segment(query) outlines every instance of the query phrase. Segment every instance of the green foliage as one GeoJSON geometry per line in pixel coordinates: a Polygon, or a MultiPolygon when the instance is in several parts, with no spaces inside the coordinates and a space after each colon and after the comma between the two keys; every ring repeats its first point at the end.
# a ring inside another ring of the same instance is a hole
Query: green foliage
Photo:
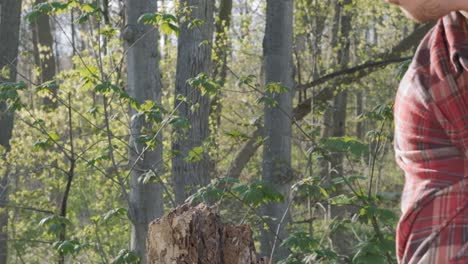
{"type": "Polygon", "coordinates": [[[91,245],[86,243],[85,244],[81,244],[78,240],[67,240],[63,241],[58,241],[53,244],[54,249],[60,254],[65,255],[63,256],[71,255],[75,255],[79,254],[82,250],[85,250],[91,247],[91,245]]]}
{"type": "Polygon", "coordinates": [[[187,199],[187,202],[191,203],[205,201],[208,199],[217,200],[224,196],[233,198],[241,201],[246,205],[253,207],[257,207],[263,204],[274,202],[280,202],[284,200],[284,196],[279,192],[272,185],[259,180],[254,180],[247,183],[242,183],[238,180],[233,178],[226,177],[213,180],[209,185],[202,187],[194,194],[187,199]]]}
{"type": "Polygon", "coordinates": [[[321,140],[322,148],[323,148],[331,152],[339,152],[351,154],[351,157],[357,159],[368,156],[369,154],[369,149],[367,145],[355,138],[349,137],[328,137],[330,138],[325,138],[321,140]]]}
{"type": "Polygon", "coordinates": [[[291,254],[285,259],[277,263],[282,264],[289,264],[312,263],[338,263],[338,257],[337,253],[332,250],[328,248],[324,248],[321,244],[321,242],[317,240],[307,232],[297,231],[290,234],[288,238],[284,240],[281,246],[286,247],[291,250],[291,254]]]}
{"type": "Polygon", "coordinates": [[[72,224],[71,221],[64,217],[55,215],[53,215],[42,219],[39,223],[39,226],[43,227],[47,227],[47,231],[50,233],[57,234],[57,235],[63,231],[66,227],[72,224]]]}
{"type": "Polygon", "coordinates": [[[258,99],[257,102],[265,105],[269,107],[273,108],[278,106],[278,102],[276,98],[277,95],[282,93],[289,92],[289,88],[283,86],[279,83],[268,83],[264,88],[264,92],[263,96],[258,99]]]}
{"type": "Polygon", "coordinates": [[[40,3],[34,6],[32,10],[27,14],[25,18],[32,22],[36,21],[39,16],[42,15],[49,15],[53,13],[57,13],[58,12],[67,10],[71,2],[75,2],[73,1],[67,3],[53,2],[49,3],[49,2],[40,3]]]}
{"type": "Polygon", "coordinates": [[[198,162],[202,160],[203,159],[204,149],[202,146],[198,146],[200,147],[195,147],[195,148],[189,151],[188,155],[185,159],[185,161],[190,162],[198,162]]]}
{"type": "Polygon", "coordinates": [[[8,111],[13,111],[20,110],[23,106],[22,102],[21,104],[21,99],[19,95],[19,92],[25,90],[28,86],[23,82],[14,83],[10,82],[1,82],[0,85],[0,101],[6,102],[8,111]]]}
{"type": "MultiPolygon", "coordinates": [[[[177,53],[176,38],[182,24],[196,31],[205,21],[191,17],[192,7],[160,5],[161,13],[142,14],[138,23],[157,27],[165,36],[160,39],[160,65],[163,89],[162,102],[137,101],[126,92],[125,56],[127,51],[119,38],[123,24],[117,5],[111,5],[110,25],[104,25],[102,8],[98,1],[48,1],[30,8],[26,2],[26,18],[33,23],[40,15],[50,15],[52,23],[68,20],[70,11],[74,10],[75,18],[77,49],[70,66],[67,60],[70,44],[58,24],[54,32],[61,57],[61,71],[52,81],[36,85],[0,82],[0,101],[5,101],[9,110],[15,112],[15,128],[11,152],[0,151],[0,176],[8,169],[13,181],[10,200],[12,204],[43,210],[37,211],[18,209],[9,211],[12,259],[27,263],[37,263],[61,254],[69,256],[75,263],[138,263],[139,255],[127,249],[131,226],[125,194],[129,188],[128,140],[130,119],[140,119],[148,124],[136,140],[150,150],[162,144],[165,148],[161,169],[144,171],[139,178],[139,184],[160,183],[165,186],[164,201],[168,210],[173,192],[170,176],[171,156],[181,154],[170,152],[171,140],[190,127],[190,121],[178,115],[173,103],[183,102],[193,109],[198,108],[195,99],[173,95],[177,53]],[[70,167],[71,137],[76,161],[75,174],[68,202],[67,219],[41,211],[59,211],[70,167]],[[51,91],[57,91],[58,108],[45,110],[40,108],[42,97],[51,95],[51,91]],[[63,241],[57,236],[66,228],[66,237],[63,241]],[[71,109],[72,119],[67,118],[71,109]],[[78,50],[83,45],[87,50],[78,50]]],[[[291,250],[291,255],[277,263],[384,263],[388,255],[395,256],[394,247],[398,203],[392,198],[383,198],[382,191],[399,192],[402,182],[401,173],[396,172],[390,148],[392,136],[393,105],[389,102],[397,86],[396,79],[401,78],[409,65],[407,61],[396,67],[392,66],[361,79],[343,83],[339,77],[301,93],[302,99],[312,98],[311,113],[302,120],[294,120],[292,163],[294,183],[290,192],[292,221],[287,227],[291,234],[280,245],[291,250]],[[323,113],[334,103],[318,100],[330,88],[349,91],[346,136],[321,138],[323,113]],[[332,162],[337,153],[345,156],[343,175],[332,177],[322,174],[322,163],[332,162]],[[332,235],[341,235],[352,243],[349,255],[338,253],[331,240],[332,235]],[[328,219],[330,207],[353,208],[348,220],[328,219]],[[361,116],[353,116],[357,105],[351,100],[361,91],[365,104],[361,116]],[[354,133],[354,126],[359,121],[368,132],[365,138],[354,133]],[[375,161],[375,170],[369,161],[375,161]]],[[[261,126],[264,106],[277,107],[277,95],[293,90],[278,83],[262,84],[262,39],[264,27],[257,26],[265,18],[251,6],[264,10],[266,2],[248,2],[241,8],[235,7],[226,43],[229,71],[223,83],[210,77],[211,73],[200,74],[186,83],[210,97],[221,95],[221,124],[211,130],[217,144],[205,143],[191,150],[185,160],[198,163],[204,155],[210,155],[216,164],[210,185],[200,186],[186,201],[192,203],[207,201],[215,202],[226,222],[251,224],[256,236],[265,226],[265,218],[257,209],[266,203],[285,202],[287,196],[260,179],[262,165],[261,147],[245,167],[238,179],[222,177],[231,165],[241,147],[241,142],[252,138],[251,130],[261,126]]],[[[334,50],[330,45],[334,6],[323,1],[296,0],[294,46],[295,83],[300,86],[338,69],[334,62],[343,42],[334,50]]],[[[349,67],[365,61],[374,61],[414,28],[394,9],[388,9],[381,1],[369,5],[368,0],[357,0],[343,7],[343,14],[353,14],[352,57],[349,67]]],[[[20,72],[25,71],[32,58],[29,47],[21,47],[20,72]]],[[[265,138],[256,137],[256,147],[261,146],[265,138]]],[[[4,67],[0,75],[7,78],[11,74],[4,67]]],[[[30,77],[37,80],[37,73],[33,72],[30,77]]]]}
{"type": "Polygon", "coordinates": [[[354,256],[351,262],[358,264],[366,264],[381,263],[385,257],[385,253],[390,252],[395,253],[394,251],[395,246],[394,242],[394,238],[390,240],[387,239],[382,242],[374,236],[373,236],[367,240],[360,242],[357,246],[358,250],[354,256]]]}
{"type": "Polygon", "coordinates": [[[281,202],[284,200],[284,196],[279,192],[272,185],[259,180],[255,180],[247,184],[238,184],[232,187],[232,191],[237,195],[247,204],[254,206],[258,206],[262,204],[274,202],[281,202]]]}
{"type": "Polygon", "coordinates": [[[224,134],[234,139],[235,140],[245,140],[250,138],[250,136],[245,133],[242,132],[237,130],[234,130],[230,131],[224,132],[224,134]]]}
{"type": "Polygon", "coordinates": [[[162,32],[168,35],[172,34],[173,33],[177,35],[179,34],[179,27],[177,24],[177,19],[174,15],[170,14],[154,13],[148,13],[141,15],[137,22],[145,24],[150,24],[154,26],[159,27],[162,32]]]}
{"type": "Polygon", "coordinates": [[[187,84],[195,88],[199,89],[202,93],[202,95],[209,94],[207,95],[213,96],[219,93],[220,88],[220,84],[210,79],[206,74],[202,73],[195,77],[187,80],[187,84]]]}

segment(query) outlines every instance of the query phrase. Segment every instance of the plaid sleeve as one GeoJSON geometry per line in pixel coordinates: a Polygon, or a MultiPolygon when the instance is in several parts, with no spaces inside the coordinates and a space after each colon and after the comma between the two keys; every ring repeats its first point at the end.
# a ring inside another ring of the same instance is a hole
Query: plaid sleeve
{"type": "Polygon", "coordinates": [[[459,148],[462,153],[464,153],[466,158],[468,158],[468,72],[464,71],[456,80],[455,77],[449,76],[447,80],[448,85],[441,85],[432,89],[431,90],[434,102],[432,107],[438,122],[444,129],[453,144],[459,148]]]}

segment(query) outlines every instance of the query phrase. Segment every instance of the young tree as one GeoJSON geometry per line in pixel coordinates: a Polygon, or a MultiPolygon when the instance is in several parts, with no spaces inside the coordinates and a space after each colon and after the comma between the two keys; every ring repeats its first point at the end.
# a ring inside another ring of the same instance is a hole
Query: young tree
{"type": "MultiPolygon", "coordinates": [[[[0,39],[2,39],[2,43],[0,46],[0,70],[7,69],[8,73],[7,76],[0,75],[0,85],[5,82],[16,82],[16,69],[18,52],[19,38],[19,31],[22,1],[20,0],[0,0],[0,39]]],[[[8,235],[7,231],[8,221],[8,214],[6,208],[6,203],[8,203],[8,169],[0,171],[4,175],[0,175],[0,264],[6,264],[8,256],[8,235]]],[[[10,148],[10,140],[12,136],[13,122],[13,114],[6,109],[6,103],[0,100],[0,159],[10,148]]]]}
{"type": "MultiPolygon", "coordinates": [[[[337,60],[340,68],[347,68],[350,60],[350,45],[351,23],[352,15],[350,11],[346,11],[344,6],[352,4],[352,0],[336,1],[336,9],[339,9],[337,16],[341,17],[338,24],[340,28],[338,36],[340,45],[338,49],[336,50],[338,55],[337,60]]],[[[341,137],[345,136],[346,132],[347,99],[348,95],[347,86],[344,89],[340,91],[334,99],[332,134],[333,137],[341,137]]],[[[331,167],[337,172],[332,173],[332,177],[343,176],[343,167],[344,153],[338,153],[333,158],[331,167]]]]}
{"type": "MultiPolygon", "coordinates": [[[[158,183],[142,183],[141,178],[147,173],[159,173],[162,168],[162,137],[160,133],[157,137],[157,145],[154,150],[147,147],[141,142],[142,136],[152,130],[152,124],[145,122],[143,117],[137,117],[134,109],[130,110],[131,118],[131,135],[129,143],[129,159],[131,171],[130,188],[130,202],[129,207],[132,226],[131,249],[136,251],[142,258],[142,263],[145,263],[146,237],[149,222],[163,214],[162,186],[158,183]]],[[[149,101],[157,105],[161,103],[161,83],[159,69],[158,36],[157,29],[137,23],[139,18],[143,13],[156,13],[156,1],[138,0],[127,0],[126,5],[126,15],[128,23],[124,32],[124,37],[128,51],[127,56],[128,91],[130,96],[140,104],[149,101]]]]}
{"type": "MultiPolygon", "coordinates": [[[[265,82],[267,89],[267,95],[276,102],[272,105],[267,103],[264,110],[265,136],[263,155],[263,180],[271,184],[287,198],[292,178],[291,162],[292,108],[293,84],[292,54],[293,32],[293,0],[268,0],[266,12],[266,28],[263,42],[264,54],[265,82]],[[282,89],[273,89],[274,85],[286,88],[286,90],[282,89]]],[[[282,240],[286,237],[286,227],[288,223],[288,207],[286,203],[268,203],[263,208],[263,214],[274,220],[268,220],[271,230],[262,230],[261,239],[261,253],[269,256],[280,243],[275,234],[282,240]]],[[[287,249],[280,248],[276,251],[275,258],[283,258],[287,256],[287,249]]]]}
{"type": "Polygon", "coordinates": [[[176,127],[173,134],[172,147],[172,174],[176,201],[178,204],[183,203],[190,194],[196,191],[197,187],[207,185],[210,179],[209,163],[210,165],[208,150],[206,146],[209,132],[210,99],[208,94],[203,95],[201,91],[195,87],[191,86],[186,82],[202,73],[209,75],[211,68],[212,41],[214,26],[213,18],[214,0],[180,0],[181,11],[185,13],[180,25],[180,31],[178,41],[178,51],[175,90],[175,107],[180,117],[188,121],[189,127],[176,127]]]}

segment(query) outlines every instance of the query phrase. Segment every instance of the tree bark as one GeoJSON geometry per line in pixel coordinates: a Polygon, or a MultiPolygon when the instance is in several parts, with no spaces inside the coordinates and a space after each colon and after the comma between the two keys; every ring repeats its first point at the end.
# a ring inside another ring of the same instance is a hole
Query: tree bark
{"type": "Polygon", "coordinates": [[[199,89],[189,86],[186,81],[203,73],[210,75],[211,69],[211,52],[213,32],[213,18],[214,0],[180,0],[180,6],[191,9],[188,19],[181,21],[178,43],[178,50],[175,91],[175,107],[180,117],[186,119],[191,127],[185,128],[175,127],[172,142],[172,174],[176,201],[179,205],[184,202],[186,198],[200,187],[208,184],[210,179],[210,160],[206,144],[210,133],[209,128],[210,99],[208,94],[203,95],[199,89]],[[191,161],[187,160],[190,152],[196,148],[202,148],[201,157],[191,161]],[[203,24],[193,27],[189,27],[190,22],[195,19],[202,20],[203,24]]]}
{"type": "MultiPolygon", "coordinates": [[[[5,67],[9,69],[9,78],[0,77],[0,83],[7,82],[16,82],[16,70],[18,53],[19,37],[19,31],[21,16],[21,12],[22,0],[0,0],[0,38],[3,42],[0,46],[0,70],[5,67]]],[[[0,159],[5,158],[4,154],[11,149],[10,142],[12,133],[14,118],[13,113],[7,111],[5,102],[0,100],[0,146],[5,149],[0,151],[0,159]]],[[[8,257],[8,214],[6,206],[0,206],[0,264],[6,264],[8,257]]],[[[3,168],[0,180],[0,204],[8,205],[8,168],[3,168]]]]}
{"type": "MultiPolygon", "coordinates": [[[[142,258],[141,263],[146,263],[144,258],[146,249],[146,237],[149,222],[163,214],[162,186],[158,183],[152,182],[145,184],[141,182],[142,175],[152,172],[161,172],[163,167],[162,156],[162,144],[158,144],[154,150],[148,149],[145,144],[140,142],[139,138],[150,131],[153,125],[144,121],[144,117],[135,117],[135,110],[131,108],[130,113],[131,117],[130,128],[131,136],[129,140],[129,161],[132,168],[130,183],[129,212],[132,223],[131,244],[131,249],[137,252],[142,258]]],[[[137,22],[140,16],[145,13],[153,13],[157,11],[156,1],[138,0],[126,0],[126,17],[128,22],[123,34],[128,49],[127,58],[128,89],[129,95],[139,103],[150,101],[160,104],[162,91],[159,71],[158,34],[151,26],[142,25],[137,22]]],[[[157,141],[161,143],[162,135],[158,134],[157,141]]]]}
{"type": "MultiPolygon", "coordinates": [[[[32,27],[34,47],[34,53],[35,63],[40,69],[40,73],[39,82],[42,83],[50,81],[54,79],[56,72],[56,63],[54,49],[54,44],[49,18],[49,16],[45,14],[42,14],[38,16],[37,20],[33,22],[32,27]]],[[[57,89],[51,86],[51,90],[52,96],[45,97],[43,102],[46,107],[53,109],[57,107],[57,103],[54,98],[57,94],[57,89]]],[[[45,0],[35,0],[35,5],[37,5],[46,2],[45,0]]]]}
{"type": "MultiPolygon", "coordinates": [[[[337,54],[337,65],[341,68],[347,68],[350,60],[350,41],[352,14],[350,10],[346,10],[345,7],[352,4],[352,0],[335,1],[335,9],[339,18],[339,29],[336,33],[336,39],[332,46],[337,54]]],[[[332,124],[330,128],[332,137],[342,137],[346,135],[346,128],[348,89],[349,86],[336,82],[334,86],[340,87],[338,93],[334,98],[332,112],[332,124]]],[[[332,232],[331,238],[338,253],[344,256],[349,256],[352,252],[352,245],[353,239],[348,234],[344,233],[332,232]]],[[[340,152],[331,153],[329,163],[330,161],[328,176],[328,180],[344,177],[344,153],[340,152]]],[[[344,207],[329,205],[331,218],[340,220],[345,218],[348,211],[348,207],[344,207]]],[[[338,195],[343,193],[341,186],[338,186],[332,195],[338,195]]]]}
{"type": "Polygon", "coordinates": [[[147,255],[148,263],[155,264],[170,264],[174,263],[185,264],[240,264],[269,263],[261,258],[257,259],[255,252],[254,241],[252,237],[252,232],[249,226],[243,225],[238,226],[223,224],[220,217],[213,209],[202,204],[195,207],[185,204],[176,208],[161,219],[157,219],[150,224],[148,236],[148,250],[147,255]]]}
{"type": "MultiPolygon", "coordinates": [[[[336,51],[338,55],[338,64],[340,68],[345,68],[348,66],[350,58],[350,35],[352,14],[348,11],[340,10],[341,14],[339,36],[340,38],[339,43],[340,43],[339,47],[336,51]]],[[[333,114],[332,135],[334,137],[341,137],[345,136],[346,132],[347,102],[348,93],[347,88],[349,87],[343,87],[334,98],[333,114]]],[[[332,166],[331,178],[343,176],[343,165],[344,153],[337,153],[332,156],[332,166]]],[[[337,3],[340,9],[344,6],[352,4],[352,0],[346,0],[337,3]]],[[[338,82],[336,85],[340,86],[338,82]]]]}
{"type": "MultiPolygon", "coordinates": [[[[265,105],[264,113],[265,139],[263,152],[262,177],[265,182],[271,184],[288,199],[289,191],[292,178],[291,160],[292,106],[292,98],[294,85],[292,59],[293,37],[293,0],[267,0],[265,37],[263,41],[265,77],[265,84],[277,83],[289,89],[283,93],[267,92],[267,96],[271,97],[277,102],[276,106],[265,105]]],[[[263,214],[276,220],[267,220],[271,229],[277,232],[277,237],[269,230],[262,230],[261,237],[261,253],[270,256],[274,250],[274,259],[281,259],[287,257],[288,252],[285,248],[279,247],[279,240],[284,239],[287,235],[286,227],[289,220],[287,201],[280,203],[270,203],[263,206],[263,214]]]]}

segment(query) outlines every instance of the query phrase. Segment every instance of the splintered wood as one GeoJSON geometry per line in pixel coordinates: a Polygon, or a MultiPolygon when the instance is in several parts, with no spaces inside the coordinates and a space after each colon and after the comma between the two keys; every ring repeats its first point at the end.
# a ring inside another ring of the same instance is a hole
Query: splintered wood
{"type": "Polygon", "coordinates": [[[195,207],[186,204],[178,207],[165,216],[150,223],[147,244],[147,259],[149,264],[250,264],[269,263],[265,259],[256,257],[254,242],[252,238],[252,231],[248,225],[226,225],[222,223],[220,217],[213,209],[202,204],[195,207]]]}

